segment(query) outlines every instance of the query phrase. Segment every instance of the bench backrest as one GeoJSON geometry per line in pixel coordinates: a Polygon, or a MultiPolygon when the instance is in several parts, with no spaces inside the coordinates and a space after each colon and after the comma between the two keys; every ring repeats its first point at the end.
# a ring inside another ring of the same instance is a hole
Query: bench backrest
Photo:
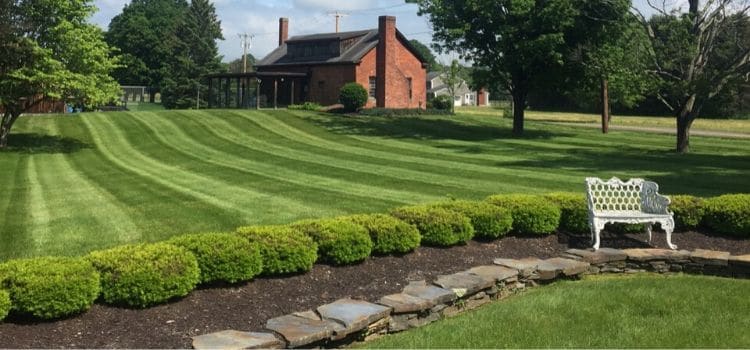
{"type": "Polygon", "coordinates": [[[648,181],[638,178],[634,178],[624,182],[615,177],[612,178],[606,182],[598,178],[590,177],[586,179],[588,209],[590,214],[601,213],[614,213],[641,212],[657,214],[668,214],[667,207],[669,203],[669,199],[658,194],[658,185],[654,182],[648,181]]]}

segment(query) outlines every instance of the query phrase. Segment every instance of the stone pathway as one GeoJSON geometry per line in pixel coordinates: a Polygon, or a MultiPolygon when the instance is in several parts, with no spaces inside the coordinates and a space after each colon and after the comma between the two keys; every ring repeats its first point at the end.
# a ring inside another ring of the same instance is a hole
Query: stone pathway
{"type": "Polygon", "coordinates": [[[622,250],[603,248],[597,251],[570,249],[562,257],[547,259],[528,258],[524,259],[496,259],[493,265],[475,267],[466,271],[440,276],[432,283],[425,281],[413,281],[400,293],[383,296],[377,303],[350,299],[343,299],[309,310],[273,318],[267,321],[264,332],[246,332],[229,330],[193,337],[194,349],[247,349],[262,348],[333,347],[422,326],[446,317],[450,317],[475,308],[497,299],[501,299],[524,289],[553,281],[560,278],[575,279],[586,274],[652,272],[682,272],[742,278],[750,278],[750,255],[734,256],[728,253],[698,249],[692,252],[684,250],[677,251],[661,249],[628,249],[622,250]]]}

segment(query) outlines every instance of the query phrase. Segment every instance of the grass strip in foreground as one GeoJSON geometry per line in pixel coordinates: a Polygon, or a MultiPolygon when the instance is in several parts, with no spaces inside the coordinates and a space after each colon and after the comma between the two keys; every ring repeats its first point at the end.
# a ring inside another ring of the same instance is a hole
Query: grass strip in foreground
{"type": "Polygon", "coordinates": [[[750,304],[747,292],[750,288],[750,281],[687,275],[671,276],[670,275],[591,276],[583,281],[565,281],[534,289],[505,301],[497,302],[457,317],[440,321],[425,327],[381,338],[362,345],[371,348],[655,348],[750,348],[750,320],[747,316],[750,304]]]}

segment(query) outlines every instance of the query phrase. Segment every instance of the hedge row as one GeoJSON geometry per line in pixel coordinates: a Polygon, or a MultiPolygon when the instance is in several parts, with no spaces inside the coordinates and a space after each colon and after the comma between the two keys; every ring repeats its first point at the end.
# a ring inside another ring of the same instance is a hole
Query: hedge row
{"type": "MultiPolygon", "coordinates": [[[[452,201],[397,208],[388,215],[380,214],[355,215],[329,219],[300,221],[289,225],[240,227],[233,233],[213,233],[178,236],[161,243],[129,245],[94,252],[80,258],[57,258],[53,257],[13,260],[0,265],[0,321],[10,313],[41,319],[54,319],[77,314],[89,309],[97,298],[106,303],[130,307],[146,307],[186,295],[199,284],[216,283],[233,283],[247,281],[259,274],[277,275],[309,271],[318,259],[333,264],[350,264],[360,262],[372,254],[402,254],[413,250],[421,244],[443,246],[462,244],[473,238],[494,239],[511,232],[536,235],[548,234],[557,230],[579,233],[588,233],[588,217],[585,197],[579,194],[567,193],[552,193],[547,195],[493,195],[482,201],[452,201]]],[[[750,238],[750,194],[738,194],[705,199],[689,196],[673,196],[670,208],[675,214],[677,232],[704,226],[715,232],[750,238]]],[[[619,230],[642,230],[642,226],[621,226],[619,230]]]]}

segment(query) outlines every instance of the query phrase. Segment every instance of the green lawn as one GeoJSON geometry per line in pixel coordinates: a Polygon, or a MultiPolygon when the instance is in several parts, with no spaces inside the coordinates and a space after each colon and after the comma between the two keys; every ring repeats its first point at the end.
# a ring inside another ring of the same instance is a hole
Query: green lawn
{"type": "Polygon", "coordinates": [[[750,309],[750,300],[747,296],[750,281],[698,276],[677,276],[636,275],[632,276],[604,276],[581,281],[559,282],[551,286],[541,287],[503,301],[497,302],[457,317],[440,321],[422,328],[384,337],[362,345],[371,348],[746,348],[750,347],[750,318],[747,314],[750,309]]]}
{"type": "Polygon", "coordinates": [[[673,154],[673,136],[626,132],[601,135],[598,131],[529,121],[525,138],[510,137],[510,120],[476,115],[426,118],[373,118],[318,115],[299,111],[229,111],[223,110],[96,113],[20,118],[11,135],[12,149],[0,153],[0,233],[0,259],[44,255],[77,255],[94,249],[132,242],[157,241],[176,234],[233,229],[239,225],[285,223],[298,219],[364,212],[380,212],[399,205],[449,198],[479,199],[493,193],[514,192],[582,191],[584,176],[645,177],[659,182],[665,194],[687,193],[707,196],[750,189],[750,140],[693,137],[691,155],[673,154]]]}

